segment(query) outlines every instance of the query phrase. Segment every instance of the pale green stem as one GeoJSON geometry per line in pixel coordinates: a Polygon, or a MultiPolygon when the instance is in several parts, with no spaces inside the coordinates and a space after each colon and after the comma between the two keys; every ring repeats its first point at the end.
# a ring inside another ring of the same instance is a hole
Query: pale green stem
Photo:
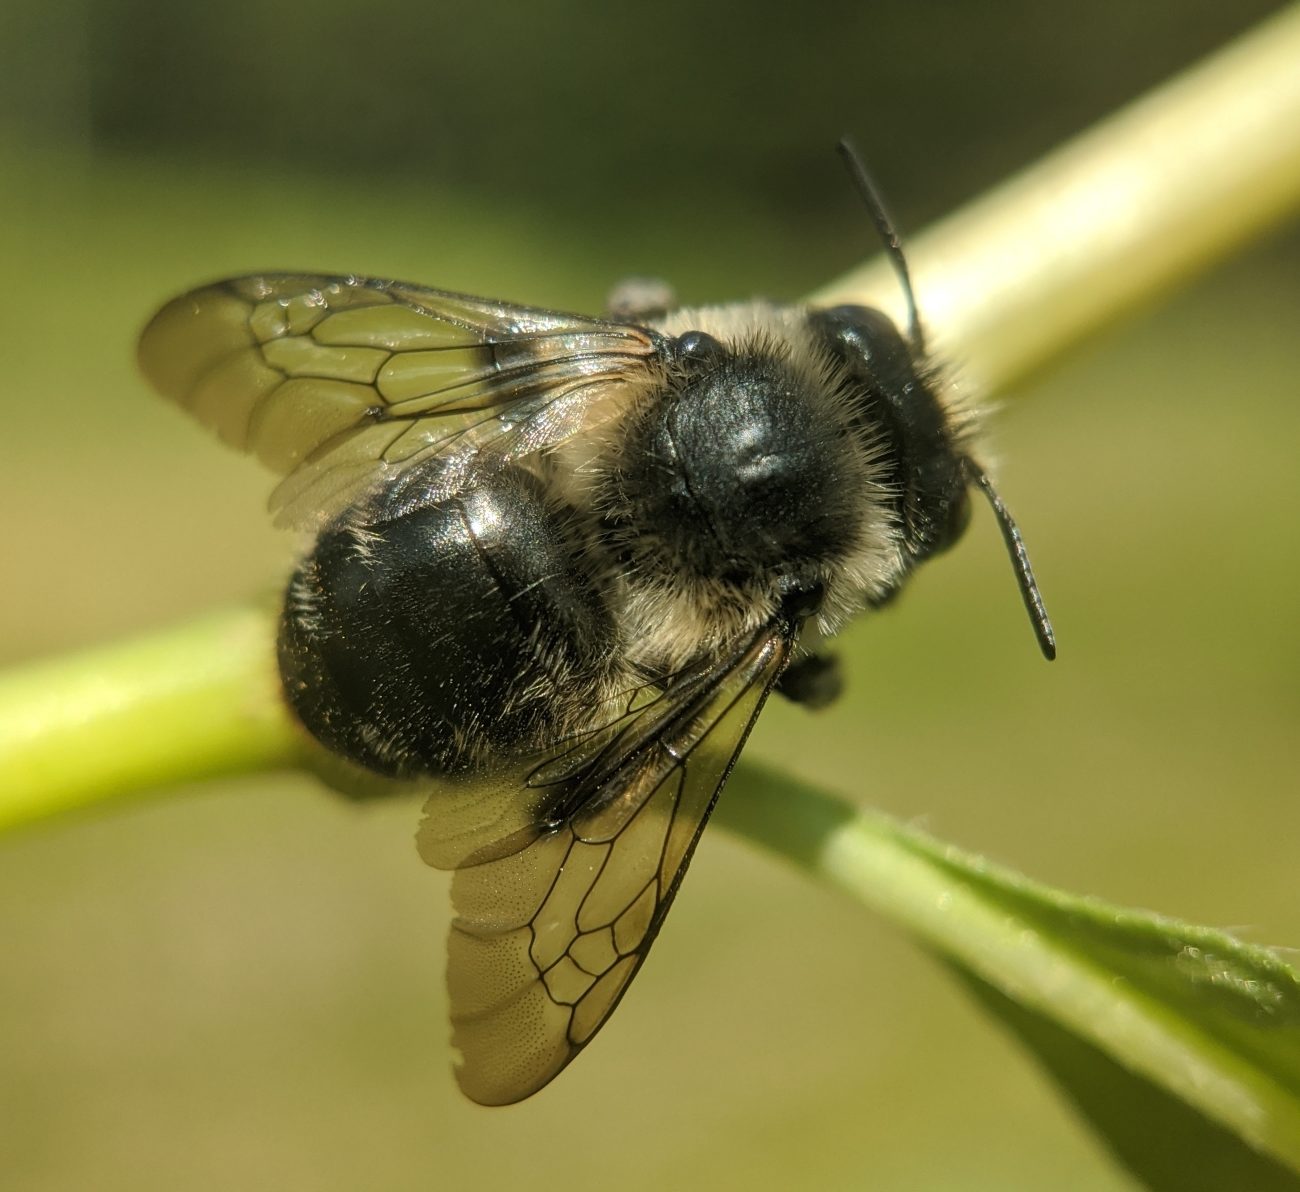
{"type": "Polygon", "coordinates": [[[67,811],[174,790],[178,783],[295,764],[296,738],[280,697],[272,640],[274,620],[265,608],[253,607],[213,614],[176,629],[12,670],[0,677],[0,829],[67,811]]]}

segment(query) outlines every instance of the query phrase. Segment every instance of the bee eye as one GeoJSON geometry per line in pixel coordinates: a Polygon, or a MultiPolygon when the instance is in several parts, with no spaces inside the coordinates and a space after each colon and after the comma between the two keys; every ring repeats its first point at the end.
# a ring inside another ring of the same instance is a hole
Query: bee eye
{"type": "Polygon", "coordinates": [[[726,350],[720,342],[708,333],[700,331],[689,331],[676,338],[676,351],[679,361],[693,372],[704,372],[716,367],[726,358],[726,350]]]}

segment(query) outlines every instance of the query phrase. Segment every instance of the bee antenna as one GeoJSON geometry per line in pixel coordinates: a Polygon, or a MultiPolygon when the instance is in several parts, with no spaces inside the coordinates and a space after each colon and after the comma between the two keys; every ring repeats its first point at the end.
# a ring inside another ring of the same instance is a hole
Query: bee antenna
{"type": "Polygon", "coordinates": [[[969,457],[964,457],[962,463],[969,480],[978,486],[991,505],[1012,561],[1023,601],[1044,657],[1050,661],[1056,657],[1056,645],[1054,633],[1032,570],[1025,545],[1017,525],[983,469],[969,457]]]}
{"type": "Polygon", "coordinates": [[[904,294],[908,317],[908,336],[914,350],[919,354],[924,354],[925,344],[909,270],[899,236],[886,208],[880,191],[870,176],[861,156],[848,135],[839,140],[837,149],[875,227],[904,294]]]}

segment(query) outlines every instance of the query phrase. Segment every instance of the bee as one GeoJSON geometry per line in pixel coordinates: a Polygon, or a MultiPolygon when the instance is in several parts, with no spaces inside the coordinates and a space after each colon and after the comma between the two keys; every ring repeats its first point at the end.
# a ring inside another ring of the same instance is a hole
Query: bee
{"type": "Polygon", "coordinates": [[[276,522],[314,535],[288,584],[278,628],[278,662],[288,708],[331,760],[330,781],[353,794],[374,784],[426,795],[417,847],[430,866],[454,871],[448,978],[458,1083],[474,1102],[515,1103],[545,1086],[585,1047],[617,1006],[657,936],[717,798],[758,715],[773,690],[813,707],[830,701],[840,681],[821,644],[852,616],[891,601],[917,566],[962,536],[973,486],[992,503],[1044,654],[1054,655],[1053,635],[1019,533],[974,453],[977,427],[969,407],[953,399],[926,350],[902,248],[875,190],[848,146],[841,146],[908,298],[908,334],[877,310],[851,304],[824,309],[761,302],[592,318],[353,275],[267,274],[227,280],[191,291],[161,308],[141,336],[138,359],[150,383],[226,440],[283,475],[270,500],[276,522]]]}

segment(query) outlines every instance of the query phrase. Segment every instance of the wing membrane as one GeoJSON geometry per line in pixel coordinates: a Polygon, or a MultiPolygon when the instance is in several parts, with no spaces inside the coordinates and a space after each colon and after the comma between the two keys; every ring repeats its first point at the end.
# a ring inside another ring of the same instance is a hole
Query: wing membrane
{"type": "MultiPolygon", "coordinates": [[[[790,640],[785,628],[767,627],[736,653],[705,670],[668,684],[660,696],[583,745],[577,758],[567,757],[537,772],[537,781],[554,786],[546,805],[568,809],[559,823],[534,832],[531,842],[514,853],[457,869],[451,886],[456,917],[449,940],[448,978],[454,1043],[463,1055],[457,1078],[467,1096],[483,1104],[505,1104],[525,1098],[549,1082],[588,1042],[611,1013],[646,956],[671,903],[718,794],[762,705],[789,657],[790,640]]],[[[438,835],[437,795],[429,803],[422,844],[438,835]]]]}
{"type": "MultiPolygon", "coordinates": [[[[594,1035],[619,1002],[660,928],[720,790],[768,694],[788,661],[793,629],[783,622],[766,626],[730,654],[636,693],[612,722],[525,764],[448,785],[429,797],[419,845],[426,862],[455,870],[448,975],[460,1085],[469,1097],[486,1105],[519,1101],[549,1082],[594,1035]]],[[[140,362],[151,382],[233,446],[254,454],[284,477],[271,500],[279,524],[310,525],[331,517],[381,483],[389,494],[417,484],[424,499],[458,491],[485,471],[550,447],[622,408],[632,388],[653,381],[664,340],[648,329],[365,278],[279,274],[233,279],[190,292],[164,307],[141,335],[140,362]]]]}
{"type": "Polygon", "coordinates": [[[309,525],[337,512],[384,476],[434,456],[451,460],[441,474],[448,492],[467,480],[475,456],[504,463],[561,441],[618,404],[625,387],[643,380],[661,342],[655,332],[637,327],[369,278],[276,274],[228,280],[184,294],[160,310],[141,335],[140,365],[153,385],[236,448],[250,452],[285,477],[271,499],[278,524],[309,525]]]}

